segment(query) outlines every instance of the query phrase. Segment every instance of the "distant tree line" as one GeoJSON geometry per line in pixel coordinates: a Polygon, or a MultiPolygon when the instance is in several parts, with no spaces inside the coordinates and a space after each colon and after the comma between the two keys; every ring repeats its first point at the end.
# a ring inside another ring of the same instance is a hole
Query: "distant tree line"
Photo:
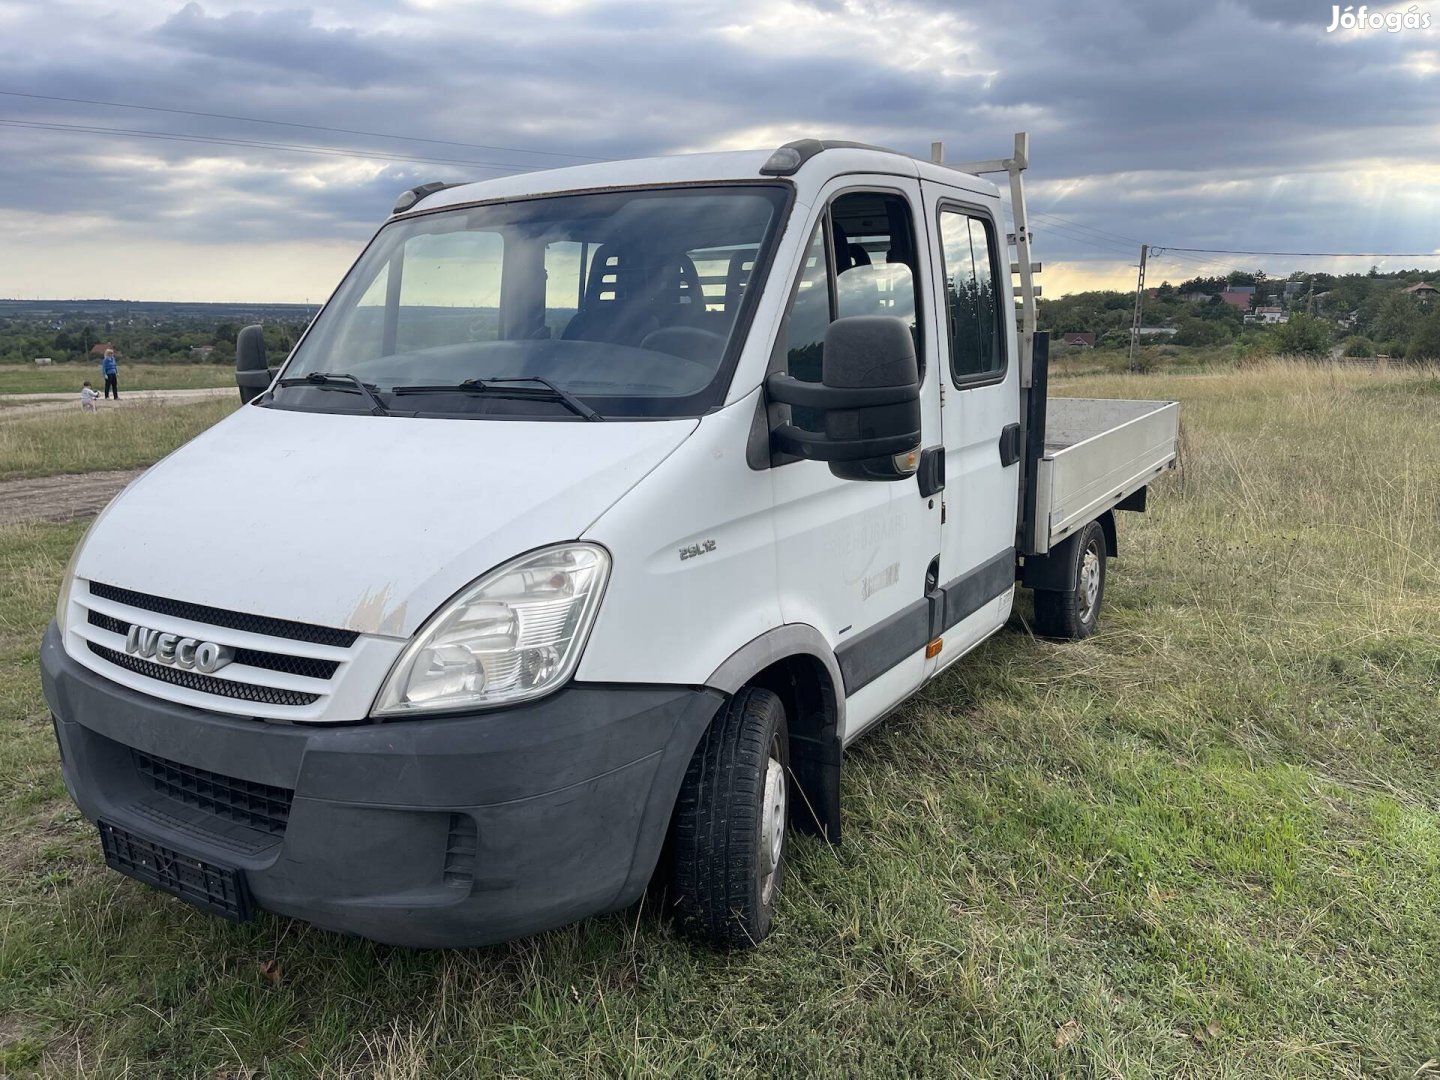
{"type": "MultiPolygon", "coordinates": [[[[1338,349],[1348,356],[1380,355],[1419,360],[1440,359],[1440,299],[1424,300],[1404,290],[1425,281],[1440,281],[1440,272],[1405,271],[1383,275],[1374,267],[1366,274],[1293,273],[1286,278],[1269,278],[1262,272],[1237,271],[1226,276],[1192,278],[1177,285],[1165,282],[1143,299],[1143,325],[1175,329],[1168,342],[1183,346],[1219,346],[1233,344],[1246,351],[1327,355],[1338,349]],[[1241,287],[1254,287],[1253,308],[1280,308],[1286,321],[1272,326],[1246,320],[1246,312],[1221,298],[1222,293],[1241,287]]],[[[1128,347],[1134,304],[1134,292],[1093,291],[1040,301],[1039,325],[1057,335],[1073,332],[1095,333],[1097,347],[1128,347]]]]}
{"type": "MultiPolygon", "coordinates": [[[[74,320],[57,326],[53,320],[0,316],[0,363],[29,363],[39,357],[49,357],[58,363],[92,360],[96,346],[112,343],[121,359],[129,362],[234,364],[235,342],[242,325],[231,321],[217,323],[181,317],[156,321],[112,323],[74,320]]],[[[267,349],[271,356],[285,356],[306,327],[304,319],[271,321],[264,324],[267,349]]]]}

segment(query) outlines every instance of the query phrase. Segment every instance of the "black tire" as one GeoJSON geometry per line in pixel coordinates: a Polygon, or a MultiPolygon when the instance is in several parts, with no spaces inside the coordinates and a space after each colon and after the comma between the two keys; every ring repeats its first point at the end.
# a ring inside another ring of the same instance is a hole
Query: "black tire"
{"type": "Polygon", "coordinates": [[[1104,530],[1098,522],[1091,522],[1076,536],[1071,548],[1071,561],[1068,578],[1075,586],[1068,591],[1034,590],[1034,609],[1036,629],[1041,636],[1073,640],[1089,637],[1098,627],[1104,590],[1108,552],[1104,530]],[[1093,560],[1092,568],[1087,568],[1087,556],[1093,560]]]}
{"type": "Polygon", "coordinates": [[[788,738],[784,707],[776,695],[766,689],[742,688],[717,716],[696,749],[683,780],[672,824],[671,845],[673,861],[671,895],[680,929],[689,936],[719,949],[745,949],[759,944],[770,932],[775,905],[783,881],[788,843],[787,813],[789,784],[788,738]],[[774,832],[765,837],[767,786],[770,790],[771,820],[779,819],[778,855],[773,854],[774,832]],[[774,784],[767,784],[772,757],[779,763],[779,811],[774,813],[774,784]]]}

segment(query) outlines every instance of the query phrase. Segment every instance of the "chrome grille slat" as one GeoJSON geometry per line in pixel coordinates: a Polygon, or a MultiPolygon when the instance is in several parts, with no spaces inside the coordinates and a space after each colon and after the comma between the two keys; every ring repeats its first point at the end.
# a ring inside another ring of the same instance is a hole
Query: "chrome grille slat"
{"type": "Polygon", "coordinates": [[[91,652],[110,663],[133,673],[198,692],[235,699],[272,705],[299,706],[309,705],[319,700],[319,694],[283,689],[219,678],[139,659],[88,640],[87,645],[91,652]]]}
{"type": "MultiPolygon", "coordinates": [[[[330,680],[339,666],[339,662],[242,648],[234,649],[234,662],[238,664],[321,680],[330,680]]],[[[88,612],[87,621],[92,625],[123,637],[127,635],[132,624],[125,621],[92,609],[88,612]]]]}

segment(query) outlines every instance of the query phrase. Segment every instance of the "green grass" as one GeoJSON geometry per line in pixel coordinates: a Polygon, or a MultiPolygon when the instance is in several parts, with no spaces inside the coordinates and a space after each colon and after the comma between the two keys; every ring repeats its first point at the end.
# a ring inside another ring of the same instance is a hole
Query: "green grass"
{"type": "MultiPolygon", "coordinates": [[[[121,363],[119,370],[119,384],[122,391],[219,387],[234,387],[235,374],[233,364],[165,364],[121,363]]],[[[87,378],[98,391],[104,383],[97,364],[75,362],[42,367],[13,364],[0,365],[0,394],[51,393],[73,393],[78,396],[82,384],[87,378]]]]}
{"type": "Polygon", "coordinates": [[[151,464],[239,407],[239,396],[226,396],[183,405],[133,404],[86,414],[78,407],[63,412],[47,410],[33,416],[19,415],[0,423],[0,480],[127,468],[151,464]]]}
{"type": "Polygon", "coordinates": [[[494,949],[419,953],[380,947],[271,917],[240,927],[205,917],[101,869],[92,832],[65,800],[35,672],[36,647],[76,525],[0,531],[0,1075],[400,1077],[500,1076],[1412,1077],[1440,1074],[1440,520],[1440,430],[1425,377],[1267,364],[1216,378],[1106,376],[1083,380],[1070,393],[1182,398],[1184,468],[1155,487],[1149,514],[1123,517],[1101,634],[1081,644],[1035,641],[1018,618],[854,749],[845,764],[846,843],[837,852],[799,841],[774,937],[755,953],[719,956],[686,946],[650,915],[632,910],[494,949]],[[272,986],[260,964],[274,959],[282,977],[272,986]]]}

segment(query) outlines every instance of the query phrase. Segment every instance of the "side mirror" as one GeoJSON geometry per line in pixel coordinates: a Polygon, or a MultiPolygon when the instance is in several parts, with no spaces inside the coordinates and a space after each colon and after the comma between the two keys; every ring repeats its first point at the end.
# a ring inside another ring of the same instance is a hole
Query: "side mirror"
{"type": "Polygon", "coordinates": [[[241,330],[236,340],[236,380],[242,402],[247,404],[267,388],[271,382],[272,374],[267,365],[266,350],[262,325],[250,325],[241,330]]]}
{"type": "Polygon", "coordinates": [[[921,439],[920,385],[913,336],[903,320],[887,316],[854,316],[834,320],[825,334],[821,383],[801,381],[782,373],[771,374],[765,385],[771,400],[816,411],[823,415],[822,431],[809,431],[787,423],[773,431],[773,443],[779,451],[808,459],[829,462],[835,475],[850,479],[901,480],[916,473],[921,439]]]}

